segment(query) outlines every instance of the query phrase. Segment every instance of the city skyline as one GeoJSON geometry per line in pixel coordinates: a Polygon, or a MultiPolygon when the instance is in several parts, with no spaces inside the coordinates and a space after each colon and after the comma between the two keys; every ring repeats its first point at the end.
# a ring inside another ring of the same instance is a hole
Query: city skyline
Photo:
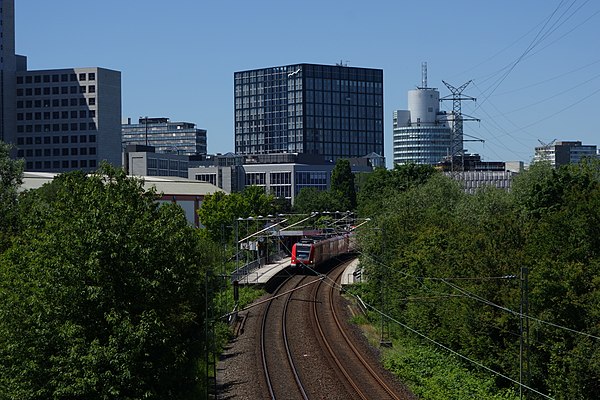
{"type": "MultiPolygon", "coordinates": [[[[593,50],[599,31],[600,5],[582,1],[521,3],[511,1],[495,4],[460,1],[450,7],[442,1],[432,1],[426,9],[422,5],[382,2],[367,6],[355,1],[327,4],[310,1],[299,4],[264,1],[235,4],[203,4],[189,0],[168,3],[153,1],[120,2],[107,0],[100,5],[66,0],[41,3],[25,0],[16,4],[16,52],[28,56],[30,69],[62,68],[73,65],[82,67],[95,65],[122,71],[122,119],[149,116],[191,121],[208,131],[208,151],[224,153],[234,149],[233,75],[235,71],[298,63],[336,64],[340,62],[359,67],[384,69],[384,141],[388,168],[392,161],[392,112],[407,108],[407,91],[421,84],[421,62],[428,61],[428,86],[438,88],[442,97],[449,94],[441,80],[458,87],[473,78],[465,93],[478,99],[477,103],[463,105],[463,112],[481,119],[481,123],[465,123],[465,134],[484,139],[486,144],[466,143],[464,147],[488,160],[531,160],[538,141],[579,140],[586,144],[598,144],[598,131],[591,117],[600,96],[600,57],[593,50]]],[[[452,104],[444,103],[441,108],[448,110],[452,104]]]]}

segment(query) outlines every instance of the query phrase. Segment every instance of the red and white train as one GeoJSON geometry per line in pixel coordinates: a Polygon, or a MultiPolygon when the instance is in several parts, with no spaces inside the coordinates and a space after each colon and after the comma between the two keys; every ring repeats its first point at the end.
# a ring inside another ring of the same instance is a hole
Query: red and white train
{"type": "Polygon", "coordinates": [[[351,238],[351,234],[344,234],[344,235],[321,239],[306,239],[300,242],[296,243],[292,246],[291,261],[291,267],[308,267],[313,268],[326,261],[338,256],[352,251],[351,238]]]}

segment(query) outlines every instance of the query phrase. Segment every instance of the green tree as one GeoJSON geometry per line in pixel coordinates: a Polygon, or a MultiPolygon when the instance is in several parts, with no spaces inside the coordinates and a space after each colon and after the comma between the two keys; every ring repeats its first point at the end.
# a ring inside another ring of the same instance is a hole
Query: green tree
{"type": "Polygon", "coordinates": [[[0,141],[0,252],[4,250],[8,244],[9,239],[15,232],[15,228],[17,220],[16,204],[17,200],[17,189],[22,184],[23,164],[23,160],[14,160],[10,158],[10,146],[0,141]]]}
{"type": "Polygon", "coordinates": [[[337,199],[342,211],[351,210],[355,210],[357,203],[355,183],[354,175],[351,170],[350,162],[346,159],[338,159],[331,175],[331,184],[330,191],[332,196],[337,199]]]}
{"type": "Polygon", "coordinates": [[[339,197],[333,195],[330,191],[320,190],[314,187],[305,187],[299,192],[295,199],[293,208],[296,213],[309,214],[313,212],[334,211],[345,210],[344,205],[339,201],[339,197]]]}
{"type": "Polygon", "coordinates": [[[221,242],[224,237],[227,241],[231,240],[235,230],[235,222],[237,218],[244,218],[252,216],[266,216],[278,212],[277,202],[274,195],[266,194],[262,187],[254,186],[248,186],[243,192],[227,194],[223,192],[216,192],[205,197],[201,207],[198,211],[199,218],[201,223],[204,227],[203,233],[216,242],[221,242]]]}
{"type": "Polygon", "coordinates": [[[155,193],[144,191],[141,181],[127,177],[123,171],[104,165],[97,174],[87,176],[78,172],[62,174],[44,190],[26,193],[22,203],[22,232],[0,259],[0,399],[186,399],[197,398],[200,383],[198,371],[203,350],[204,293],[205,271],[213,262],[213,251],[188,224],[180,207],[173,204],[158,205],[155,193]]]}
{"type": "Polygon", "coordinates": [[[396,164],[392,170],[388,170],[384,168],[377,168],[371,173],[366,173],[361,176],[360,184],[358,188],[358,210],[361,215],[366,216],[370,216],[379,213],[387,199],[393,196],[397,193],[406,191],[410,188],[424,184],[437,172],[432,166],[411,163],[403,165],[396,164]]]}

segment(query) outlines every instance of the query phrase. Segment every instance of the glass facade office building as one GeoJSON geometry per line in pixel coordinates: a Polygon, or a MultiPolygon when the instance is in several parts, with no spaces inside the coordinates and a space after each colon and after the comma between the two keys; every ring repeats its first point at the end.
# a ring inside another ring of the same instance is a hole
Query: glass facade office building
{"type": "Polygon", "coordinates": [[[334,162],[340,158],[361,157],[371,153],[384,154],[383,90],[383,70],[335,65],[296,64],[292,65],[236,72],[234,76],[235,122],[235,150],[238,154],[299,153],[319,155],[334,162]]]}
{"type": "Polygon", "coordinates": [[[196,128],[196,124],[188,122],[173,122],[168,118],[151,118],[143,117],[138,119],[138,124],[133,124],[129,121],[122,125],[122,142],[124,147],[128,145],[146,145],[154,146],[157,153],[169,153],[185,155],[202,155],[207,153],[207,130],[196,128]]]}

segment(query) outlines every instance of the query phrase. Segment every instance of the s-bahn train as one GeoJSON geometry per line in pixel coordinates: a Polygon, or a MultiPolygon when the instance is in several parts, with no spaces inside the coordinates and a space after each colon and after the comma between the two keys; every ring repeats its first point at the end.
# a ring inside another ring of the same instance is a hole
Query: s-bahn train
{"type": "Polygon", "coordinates": [[[294,244],[292,248],[291,259],[291,267],[309,267],[313,268],[322,263],[330,259],[345,253],[352,251],[352,239],[350,234],[344,234],[344,235],[321,239],[305,239],[300,242],[294,244]]]}

